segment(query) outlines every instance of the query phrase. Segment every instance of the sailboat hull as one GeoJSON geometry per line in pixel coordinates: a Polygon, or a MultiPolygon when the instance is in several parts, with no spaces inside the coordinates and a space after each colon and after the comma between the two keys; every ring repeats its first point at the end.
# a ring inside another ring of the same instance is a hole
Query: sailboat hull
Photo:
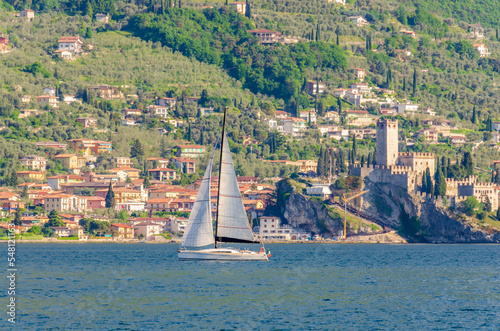
{"type": "Polygon", "coordinates": [[[214,249],[207,249],[195,251],[193,250],[178,250],[178,258],[181,260],[207,260],[230,261],[267,261],[269,256],[264,252],[257,252],[246,250],[241,250],[230,248],[218,248],[214,249]]]}

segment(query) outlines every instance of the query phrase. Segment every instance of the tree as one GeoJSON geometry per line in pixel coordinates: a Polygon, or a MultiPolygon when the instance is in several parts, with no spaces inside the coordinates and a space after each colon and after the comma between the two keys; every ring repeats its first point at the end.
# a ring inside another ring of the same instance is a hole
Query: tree
{"type": "Polygon", "coordinates": [[[477,114],[476,107],[474,104],[473,109],[473,113],[471,122],[474,124],[478,123],[477,122],[477,114]]]}
{"type": "Polygon", "coordinates": [[[467,215],[467,216],[471,216],[475,215],[476,209],[478,208],[479,204],[477,200],[474,196],[469,196],[462,202],[462,206],[461,208],[463,213],[467,215]]]}
{"type": "Polygon", "coordinates": [[[20,195],[23,198],[27,198],[28,196],[28,185],[24,185],[23,189],[20,195]]]}
{"type": "Polygon", "coordinates": [[[93,10],[90,0],[88,0],[85,7],[84,14],[84,15],[89,16],[92,20],[93,16],[93,10]]]}
{"type": "Polygon", "coordinates": [[[20,208],[19,207],[16,211],[15,216],[12,222],[13,224],[17,226],[21,226],[22,224],[21,217],[24,211],[24,209],[20,208]]]}
{"type": "Polygon", "coordinates": [[[470,152],[465,152],[463,156],[462,162],[462,166],[465,170],[466,176],[470,176],[473,175],[473,163],[472,156],[470,152]]]}
{"type": "Polygon", "coordinates": [[[111,182],[110,182],[107,194],[105,200],[106,204],[106,208],[114,208],[115,206],[115,196],[111,182]]]}
{"type": "Polygon", "coordinates": [[[421,190],[422,193],[427,193],[427,179],[425,171],[422,175],[422,179],[421,190]]]}
{"type": "Polygon", "coordinates": [[[353,136],[352,151],[352,155],[353,163],[355,163],[355,161],[357,158],[357,146],[356,137],[354,134],[353,136]]]}
{"type": "Polygon", "coordinates": [[[18,183],[18,176],[16,171],[12,171],[10,176],[9,181],[10,186],[15,187],[17,187],[18,183]]]}
{"type": "Polygon", "coordinates": [[[429,167],[428,169],[427,167],[426,172],[427,189],[426,193],[433,195],[434,193],[434,189],[429,167]]]}
{"type": "Polygon", "coordinates": [[[438,167],[436,174],[436,178],[434,194],[437,196],[439,196],[444,197],[446,194],[446,180],[442,171],[438,167]]]}
{"type": "Polygon", "coordinates": [[[486,197],[486,201],[484,203],[484,210],[489,213],[490,212],[492,211],[492,204],[489,198],[490,197],[486,197]]]}
{"type": "Polygon", "coordinates": [[[46,227],[61,227],[65,226],[65,224],[60,217],[57,211],[56,210],[52,210],[49,214],[49,220],[46,224],[46,227]]]}
{"type": "Polygon", "coordinates": [[[342,112],[342,104],[341,99],[342,98],[338,97],[338,102],[337,102],[339,110],[339,116],[342,112]]]}
{"type": "Polygon", "coordinates": [[[31,227],[28,231],[28,233],[31,233],[35,235],[40,235],[42,234],[42,230],[39,226],[35,225],[31,227]]]}
{"type": "Polygon", "coordinates": [[[85,38],[90,39],[91,39],[93,35],[92,33],[92,29],[89,27],[87,27],[86,31],[85,38]]]}
{"type": "Polygon", "coordinates": [[[139,139],[135,139],[131,148],[131,157],[142,158],[144,155],[144,149],[139,139]]]}
{"type": "Polygon", "coordinates": [[[500,220],[500,206],[497,210],[497,212],[496,216],[497,220],[500,220]]]}
{"type": "Polygon", "coordinates": [[[318,22],[316,32],[316,42],[319,42],[320,40],[320,27],[318,22]]]}
{"type": "Polygon", "coordinates": [[[413,95],[415,95],[416,91],[417,78],[416,69],[417,68],[414,68],[413,79],[413,95]]]}
{"type": "Polygon", "coordinates": [[[246,0],[246,9],[245,16],[249,19],[251,19],[251,6],[249,2],[247,1],[249,0],[246,0]]]}
{"type": "Polygon", "coordinates": [[[403,77],[403,87],[402,88],[403,92],[406,91],[406,77],[403,77]]]}

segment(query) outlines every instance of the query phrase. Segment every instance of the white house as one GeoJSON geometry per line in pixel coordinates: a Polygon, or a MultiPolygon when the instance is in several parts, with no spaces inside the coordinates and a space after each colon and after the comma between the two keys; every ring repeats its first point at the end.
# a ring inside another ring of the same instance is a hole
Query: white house
{"type": "Polygon", "coordinates": [[[53,88],[49,87],[44,87],[46,88],[43,88],[44,93],[50,96],[55,96],[56,92],[57,91],[53,88]]]}
{"type": "Polygon", "coordinates": [[[293,136],[298,136],[302,135],[303,132],[307,130],[307,121],[301,118],[287,118],[282,120],[283,127],[284,131],[285,134],[293,136]]]}
{"type": "Polygon", "coordinates": [[[72,52],[76,54],[81,53],[82,51],[82,46],[83,44],[80,38],[80,36],[76,35],[78,36],[62,36],[58,41],[59,46],[59,50],[64,50],[72,52]]]}
{"type": "Polygon", "coordinates": [[[359,27],[362,27],[369,24],[369,23],[366,19],[361,16],[353,16],[349,17],[349,19],[352,23],[359,27]]]}
{"type": "Polygon", "coordinates": [[[261,240],[308,240],[311,234],[304,233],[295,229],[289,225],[282,225],[279,217],[267,216],[263,216],[259,218],[260,222],[259,231],[258,235],[261,240]]]}
{"type": "Polygon", "coordinates": [[[144,239],[150,241],[155,239],[155,235],[161,234],[162,232],[162,225],[158,224],[151,223],[147,223],[143,222],[145,223],[141,223],[134,225],[135,232],[137,236],[144,235],[144,239]]]}
{"type": "Polygon", "coordinates": [[[170,107],[165,106],[151,105],[146,107],[148,112],[157,117],[166,118],[168,117],[168,114],[170,107]]]}
{"type": "Polygon", "coordinates": [[[473,44],[473,46],[477,51],[479,53],[480,57],[486,57],[490,55],[491,54],[488,49],[484,43],[479,43],[481,44],[473,44]]]}
{"type": "Polygon", "coordinates": [[[417,104],[413,104],[409,102],[407,103],[401,103],[397,105],[396,105],[398,113],[400,114],[409,113],[416,113],[418,110],[418,106],[417,104]]]}
{"type": "Polygon", "coordinates": [[[312,186],[307,188],[307,195],[317,197],[321,197],[319,198],[325,199],[329,198],[332,194],[332,192],[330,189],[330,184],[313,184],[312,186]]]}
{"type": "Polygon", "coordinates": [[[310,117],[311,123],[317,123],[317,117],[316,113],[313,108],[311,111],[300,111],[300,118],[304,119],[308,122],[310,117]]]}
{"type": "Polygon", "coordinates": [[[108,23],[109,21],[109,15],[107,14],[103,14],[99,13],[95,15],[96,21],[104,23],[108,23]]]}

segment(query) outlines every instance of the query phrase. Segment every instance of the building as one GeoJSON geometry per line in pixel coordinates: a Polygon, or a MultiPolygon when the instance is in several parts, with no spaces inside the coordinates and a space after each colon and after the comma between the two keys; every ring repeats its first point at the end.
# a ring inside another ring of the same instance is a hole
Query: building
{"type": "Polygon", "coordinates": [[[261,240],[307,240],[310,238],[310,234],[301,233],[289,225],[282,225],[279,217],[267,216],[260,217],[259,236],[261,240]]]}
{"type": "Polygon", "coordinates": [[[62,166],[67,169],[71,170],[72,169],[77,169],[79,168],[78,161],[78,156],[75,154],[59,154],[54,156],[54,160],[56,161],[60,161],[62,166]]]}
{"type": "Polygon", "coordinates": [[[356,77],[359,81],[360,82],[364,82],[364,80],[366,76],[366,71],[363,69],[359,68],[355,68],[354,71],[354,73],[356,77]]]}
{"type": "Polygon", "coordinates": [[[66,143],[62,143],[51,141],[39,141],[41,142],[36,142],[35,145],[39,148],[51,148],[65,150],[67,146],[67,144],[66,143]]]}
{"type": "Polygon", "coordinates": [[[140,169],[136,169],[129,166],[122,166],[118,167],[107,170],[113,174],[116,174],[121,171],[122,171],[127,175],[125,176],[133,180],[135,179],[139,179],[141,170],[140,169]]]}
{"type": "Polygon", "coordinates": [[[488,49],[484,43],[479,43],[477,44],[473,44],[473,46],[479,54],[480,57],[487,57],[491,54],[488,49]]]}
{"type": "Polygon", "coordinates": [[[91,210],[94,211],[97,209],[102,209],[106,208],[106,205],[105,198],[104,198],[97,196],[88,196],[87,199],[87,210],[91,210]]]}
{"type": "Polygon", "coordinates": [[[266,29],[260,29],[256,30],[248,30],[249,33],[256,37],[260,40],[262,44],[273,44],[277,43],[282,36],[281,33],[274,31],[266,29]]]}
{"type": "Polygon", "coordinates": [[[116,163],[117,167],[123,167],[121,166],[129,167],[133,164],[131,161],[130,157],[114,157],[112,158],[116,163]]]}
{"type": "Polygon", "coordinates": [[[426,141],[436,143],[438,142],[438,137],[439,135],[437,131],[433,129],[424,129],[419,132],[419,135],[425,138],[426,141]]]}
{"type": "Polygon", "coordinates": [[[81,138],[82,139],[76,139],[68,140],[68,146],[72,149],[77,153],[81,152],[85,155],[95,154],[96,155],[103,153],[112,152],[112,142],[101,141],[89,139],[85,139],[81,138]]]}
{"type": "Polygon", "coordinates": [[[35,16],[35,11],[30,9],[24,9],[20,12],[19,16],[22,18],[26,18],[29,21],[33,20],[35,16]]]}
{"type": "Polygon", "coordinates": [[[95,20],[98,22],[104,23],[108,23],[109,21],[109,15],[107,14],[103,14],[99,13],[95,15],[95,20]]]}
{"type": "Polygon", "coordinates": [[[38,156],[34,155],[28,155],[21,159],[21,164],[32,170],[38,170],[45,171],[46,169],[46,165],[47,161],[45,157],[38,156]]]}
{"type": "Polygon", "coordinates": [[[181,170],[181,172],[188,174],[195,173],[196,169],[196,161],[192,159],[183,157],[175,157],[170,160],[172,161],[177,168],[181,170]]]}
{"type": "Polygon", "coordinates": [[[97,96],[104,99],[112,99],[110,100],[119,99],[123,99],[124,97],[123,92],[117,87],[113,87],[109,85],[99,85],[97,86],[89,87],[89,90],[94,90],[97,96]]]}
{"type": "Polygon", "coordinates": [[[350,110],[346,111],[346,116],[347,122],[349,125],[356,126],[360,126],[365,127],[375,123],[376,119],[376,117],[365,110],[350,110]]]}
{"type": "Polygon", "coordinates": [[[64,194],[47,195],[44,200],[44,207],[46,214],[54,210],[61,212],[74,211],[81,212],[85,212],[87,209],[87,197],[83,197],[74,195],[64,194]]]}
{"type": "MultiPolygon", "coordinates": [[[[435,173],[435,157],[434,153],[423,153],[416,152],[412,153],[398,153],[397,165],[406,167],[410,167],[411,169],[419,174],[421,174],[426,171],[427,168],[429,168],[431,174],[435,173]]],[[[378,164],[378,158],[377,161],[378,164]]]]}
{"type": "Polygon", "coordinates": [[[124,239],[133,239],[134,237],[134,227],[130,225],[126,224],[118,223],[112,223],[110,228],[113,233],[116,233],[115,238],[123,240],[124,239]]]}
{"type": "Polygon", "coordinates": [[[417,36],[417,34],[413,31],[402,31],[403,35],[413,38],[416,38],[417,36]]]}
{"type": "Polygon", "coordinates": [[[89,117],[81,117],[76,119],[76,122],[82,124],[82,125],[84,128],[93,127],[97,127],[97,119],[89,117]]]}
{"type": "Polygon", "coordinates": [[[377,127],[376,150],[376,159],[378,165],[388,166],[395,165],[397,160],[398,154],[398,120],[386,120],[377,120],[377,127]]]}
{"type": "Polygon", "coordinates": [[[369,23],[366,19],[361,16],[353,16],[349,17],[349,19],[352,23],[359,27],[362,27],[368,25],[369,23]]]}
{"type": "Polygon", "coordinates": [[[304,119],[308,122],[315,123],[317,122],[317,116],[315,111],[314,110],[314,109],[309,110],[311,111],[300,111],[300,118],[304,119]]]}
{"type": "Polygon", "coordinates": [[[282,122],[285,134],[290,135],[294,137],[302,136],[303,134],[307,129],[307,121],[304,119],[300,118],[288,117],[290,118],[283,119],[282,122]]]}
{"type": "Polygon", "coordinates": [[[331,122],[339,122],[340,118],[338,112],[334,111],[329,111],[327,112],[326,112],[323,119],[326,121],[331,122]]]}
{"type": "Polygon", "coordinates": [[[436,114],[436,112],[432,109],[428,107],[427,107],[423,109],[422,112],[425,115],[431,116],[435,116],[436,114]]]}
{"type": "Polygon", "coordinates": [[[307,195],[315,197],[318,197],[322,199],[327,199],[331,197],[332,193],[330,189],[330,184],[313,184],[312,186],[307,188],[307,195]]]}
{"type": "Polygon", "coordinates": [[[38,171],[19,171],[18,170],[17,175],[19,178],[25,178],[37,180],[44,180],[45,178],[45,173],[38,171]]]}
{"type": "Polygon", "coordinates": [[[482,25],[476,23],[469,26],[469,33],[471,34],[472,38],[478,39],[482,39],[486,36],[484,34],[484,29],[482,26],[482,25]]]}
{"type": "Polygon", "coordinates": [[[316,93],[322,94],[325,93],[325,85],[323,82],[319,81],[320,82],[314,81],[308,81],[308,90],[310,94],[315,95],[316,95],[316,93]]]}
{"type": "Polygon", "coordinates": [[[80,176],[74,175],[58,175],[56,176],[52,176],[47,178],[48,185],[50,185],[53,189],[58,190],[62,187],[60,186],[66,184],[83,183],[85,180],[85,178],[80,176]]]}
{"type": "Polygon", "coordinates": [[[197,158],[202,157],[205,151],[205,147],[201,145],[177,145],[173,147],[172,151],[176,157],[182,157],[197,158]]]}
{"type": "Polygon", "coordinates": [[[42,95],[44,96],[39,96],[35,97],[35,102],[40,106],[50,105],[51,106],[55,108],[59,107],[58,106],[58,101],[57,97],[48,95],[42,95]]]}
{"type": "Polygon", "coordinates": [[[165,107],[169,107],[170,109],[173,107],[175,107],[177,100],[174,98],[158,98],[156,101],[156,105],[158,106],[165,107]]]}
{"type": "Polygon", "coordinates": [[[149,223],[143,222],[145,223],[141,223],[134,225],[135,234],[140,237],[144,236],[144,239],[150,241],[155,240],[155,235],[158,235],[162,233],[162,225],[153,223],[149,223]]]}
{"type": "Polygon", "coordinates": [[[82,48],[83,42],[81,41],[80,36],[62,36],[58,41],[59,46],[59,50],[65,50],[77,54],[82,52],[82,48]]]}
{"type": "Polygon", "coordinates": [[[235,9],[239,14],[244,15],[246,14],[246,2],[240,1],[235,1],[237,2],[230,3],[231,8],[235,9]]]}
{"type": "Polygon", "coordinates": [[[55,96],[56,92],[57,91],[53,88],[49,87],[46,87],[42,89],[44,93],[50,96],[55,96]]]}
{"type": "Polygon", "coordinates": [[[72,60],[74,59],[73,55],[74,54],[67,50],[57,50],[53,52],[60,58],[64,60],[72,60]]]}
{"type": "Polygon", "coordinates": [[[477,176],[469,176],[466,178],[459,181],[452,179],[446,179],[446,191],[447,195],[455,197],[455,203],[465,200],[468,196],[474,196],[481,203],[490,202],[493,210],[497,210],[499,206],[499,190],[497,184],[484,182],[483,183],[479,182],[477,176]]]}
{"type": "Polygon", "coordinates": [[[162,118],[167,118],[169,114],[170,107],[166,106],[151,105],[147,107],[147,111],[153,115],[154,116],[162,118]]]}
{"type": "Polygon", "coordinates": [[[152,177],[156,180],[162,181],[165,180],[176,180],[177,176],[176,170],[165,168],[156,168],[154,169],[149,169],[148,171],[152,177]]]}
{"type": "MultiPolygon", "coordinates": [[[[115,203],[134,202],[142,202],[143,195],[141,191],[137,190],[120,187],[113,186],[113,191],[115,195],[115,203]]],[[[101,197],[105,199],[107,194],[109,190],[109,187],[105,189],[100,189],[95,191],[95,196],[101,197]]]]}
{"type": "Polygon", "coordinates": [[[417,104],[413,104],[409,102],[407,103],[401,103],[397,105],[396,105],[398,113],[399,114],[411,113],[412,114],[416,113],[418,110],[418,106],[417,104]]]}
{"type": "Polygon", "coordinates": [[[81,99],[76,99],[74,95],[63,95],[63,101],[69,105],[73,102],[82,103],[81,99]]]}

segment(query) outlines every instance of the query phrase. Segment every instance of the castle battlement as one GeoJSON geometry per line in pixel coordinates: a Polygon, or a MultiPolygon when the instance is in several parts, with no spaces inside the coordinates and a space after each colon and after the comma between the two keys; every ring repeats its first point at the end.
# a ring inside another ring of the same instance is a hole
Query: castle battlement
{"type": "Polygon", "coordinates": [[[475,184],[477,181],[477,176],[473,175],[474,176],[469,176],[466,178],[462,180],[457,180],[450,178],[446,178],[446,181],[447,185],[457,185],[455,186],[462,185],[468,185],[475,184]]]}
{"type": "Polygon", "coordinates": [[[424,158],[434,158],[435,156],[435,154],[434,153],[426,152],[401,152],[397,154],[401,157],[405,157],[424,158]]]}
{"type": "Polygon", "coordinates": [[[392,166],[390,169],[392,174],[393,174],[412,173],[413,171],[412,167],[404,166],[392,166]]]}
{"type": "Polygon", "coordinates": [[[495,183],[487,182],[477,182],[479,183],[466,184],[459,184],[459,186],[471,185],[473,184],[474,186],[474,188],[490,188],[490,189],[495,187],[496,185],[495,183]]]}

